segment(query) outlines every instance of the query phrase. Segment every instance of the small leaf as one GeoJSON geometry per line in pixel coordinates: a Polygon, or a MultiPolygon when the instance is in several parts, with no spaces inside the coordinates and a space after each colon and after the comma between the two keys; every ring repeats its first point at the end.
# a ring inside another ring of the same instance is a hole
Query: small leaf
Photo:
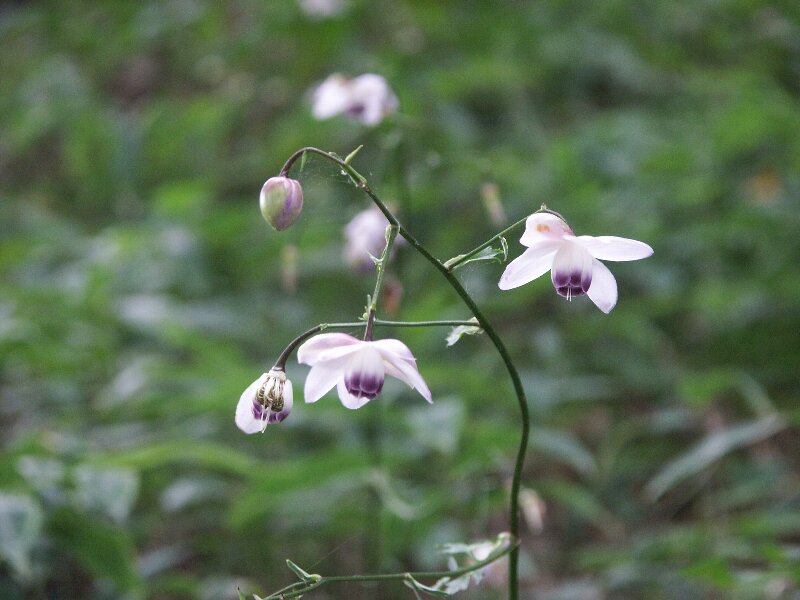
{"type": "Polygon", "coordinates": [[[247,600],[246,596],[242,593],[241,589],[237,587],[237,591],[239,599],[240,600],[247,600]]]}
{"type": "Polygon", "coordinates": [[[303,152],[300,159],[300,173],[302,173],[306,164],[307,160],[307,156],[308,154],[307,152],[303,152]]]}
{"type": "Polygon", "coordinates": [[[353,159],[364,146],[360,145],[349,154],[347,156],[344,160],[345,163],[349,165],[353,159]]]}
{"type": "MultiPolygon", "coordinates": [[[[505,262],[508,256],[508,244],[504,237],[499,237],[500,249],[493,246],[485,248],[476,254],[460,262],[450,270],[454,270],[472,262],[485,261],[494,261],[500,263],[505,262]]],[[[445,262],[446,267],[462,259],[464,255],[459,255],[445,262]]]]}
{"type": "Polygon", "coordinates": [[[311,581],[315,581],[321,577],[315,574],[311,574],[307,572],[291,560],[287,559],[286,562],[287,566],[304,582],[311,581]]]}
{"type": "Polygon", "coordinates": [[[460,340],[463,335],[474,335],[483,333],[483,329],[477,325],[477,319],[473,318],[469,321],[476,322],[476,326],[463,325],[457,326],[452,328],[446,339],[447,347],[451,347],[460,340]]]}
{"type": "Polygon", "coordinates": [[[410,574],[406,574],[404,582],[410,589],[421,591],[433,595],[442,597],[449,595],[448,592],[438,588],[439,585],[448,582],[450,578],[444,578],[438,581],[435,585],[436,587],[427,586],[418,581],[410,574]]]}

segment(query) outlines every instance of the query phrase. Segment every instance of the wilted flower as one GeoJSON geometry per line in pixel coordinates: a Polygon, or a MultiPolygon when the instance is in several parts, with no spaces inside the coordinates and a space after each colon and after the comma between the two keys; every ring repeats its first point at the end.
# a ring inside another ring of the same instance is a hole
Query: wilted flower
{"type": "Polygon", "coordinates": [[[259,203],[261,212],[265,220],[277,231],[281,231],[290,227],[299,216],[303,206],[303,191],[299,181],[283,176],[269,178],[263,186],[260,195],[259,203]]]}
{"type": "Polygon", "coordinates": [[[366,272],[374,268],[373,257],[380,257],[386,242],[386,229],[389,225],[389,222],[383,213],[375,206],[371,207],[355,215],[344,229],[345,244],[344,251],[344,260],[353,268],[359,271],[366,272]]]}
{"type": "Polygon", "coordinates": [[[304,385],[305,402],[315,402],[335,386],[342,404],[351,409],[359,408],[380,394],[387,374],[399,379],[418,391],[427,401],[431,402],[430,391],[418,371],[415,359],[408,347],[397,339],[386,339],[374,341],[363,341],[344,333],[329,333],[318,335],[305,342],[297,351],[298,362],[312,366],[304,385]]]}
{"type": "Polygon", "coordinates": [[[247,388],[241,396],[236,408],[235,419],[236,425],[244,432],[249,434],[265,430],[268,424],[273,424],[283,421],[289,414],[293,405],[293,391],[291,381],[287,379],[285,373],[281,370],[273,369],[263,374],[247,388]]]}
{"type": "Polygon", "coordinates": [[[536,212],[526,220],[526,229],[519,242],[529,248],[507,266],[498,284],[503,290],[519,287],[550,271],[552,281],[558,294],[569,299],[585,294],[605,313],[609,313],[617,302],[617,286],[614,276],[600,260],[623,261],[642,259],[651,255],[654,251],[649,245],[635,240],[611,236],[576,236],[564,220],[549,212],[536,212]]]}
{"type": "Polygon", "coordinates": [[[332,74],[314,90],[312,101],[312,115],[319,120],[324,120],[340,114],[345,114],[351,118],[368,126],[375,126],[386,116],[397,111],[398,101],[384,77],[374,74],[364,74],[351,79],[339,74],[332,74]]]}

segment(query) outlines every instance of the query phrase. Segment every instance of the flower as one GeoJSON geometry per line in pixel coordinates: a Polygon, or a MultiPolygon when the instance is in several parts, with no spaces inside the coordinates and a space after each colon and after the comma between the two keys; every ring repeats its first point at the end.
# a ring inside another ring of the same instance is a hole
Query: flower
{"type": "Polygon", "coordinates": [[[305,383],[304,394],[306,403],[315,402],[335,386],[342,404],[351,409],[359,408],[380,394],[386,374],[396,377],[418,391],[428,402],[432,402],[430,391],[418,371],[415,359],[408,347],[397,339],[386,339],[374,341],[363,341],[344,333],[329,333],[318,335],[303,343],[297,351],[298,362],[310,365],[311,369],[305,383]]]}
{"type": "Polygon", "coordinates": [[[319,120],[325,120],[342,113],[367,126],[375,126],[386,116],[397,111],[399,102],[384,77],[374,74],[364,74],[351,79],[340,74],[332,74],[314,90],[312,100],[312,115],[319,120]]]}
{"type": "Polygon", "coordinates": [[[241,396],[236,408],[235,419],[236,425],[244,432],[248,434],[265,431],[267,425],[283,421],[289,414],[293,405],[293,394],[292,383],[286,377],[285,373],[281,370],[273,369],[263,374],[247,388],[241,396]]]}
{"type": "Polygon", "coordinates": [[[347,2],[344,0],[298,0],[299,6],[305,15],[313,19],[322,19],[336,16],[343,12],[347,7],[347,2]]]}
{"type": "Polygon", "coordinates": [[[498,284],[502,290],[513,289],[534,280],[550,270],[552,281],[558,294],[568,299],[585,294],[605,313],[609,313],[617,302],[617,286],[614,276],[600,260],[623,261],[642,259],[652,255],[653,249],[645,243],[635,240],[611,236],[576,236],[564,220],[550,212],[536,212],[526,220],[526,229],[519,242],[529,248],[507,266],[498,284]]]}
{"type": "Polygon", "coordinates": [[[344,259],[353,269],[363,272],[368,272],[374,268],[373,257],[380,257],[386,242],[386,229],[389,225],[389,222],[383,213],[374,205],[367,209],[356,214],[344,228],[345,245],[344,250],[344,259]]]}
{"type": "Polygon", "coordinates": [[[283,176],[267,179],[261,190],[259,202],[262,215],[267,222],[277,231],[281,231],[290,227],[299,216],[303,206],[303,191],[299,181],[283,176]]]}

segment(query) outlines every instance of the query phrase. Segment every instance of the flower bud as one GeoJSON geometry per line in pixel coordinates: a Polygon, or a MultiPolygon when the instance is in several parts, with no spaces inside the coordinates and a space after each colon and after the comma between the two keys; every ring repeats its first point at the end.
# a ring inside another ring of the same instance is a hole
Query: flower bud
{"type": "Polygon", "coordinates": [[[298,217],[303,207],[303,192],[299,181],[282,176],[269,178],[263,186],[260,195],[260,210],[265,220],[277,231],[281,231],[291,226],[298,217]]]}
{"type": "Polygon", "coordinates": [[[265,431],[267,425],[283,421],[289,414],[293,405],[293,391],[291,381],[287,379],[285,373],[281,370],[273,369],[263,374],[247,388],[241,396],[236,408],[235,417],[236,425],[247,434],[265,431]]]}

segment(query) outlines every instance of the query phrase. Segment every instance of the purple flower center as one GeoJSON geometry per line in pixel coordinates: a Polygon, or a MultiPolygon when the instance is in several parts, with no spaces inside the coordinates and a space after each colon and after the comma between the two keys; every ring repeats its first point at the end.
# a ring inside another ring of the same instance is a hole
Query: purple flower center
{"type": "Polygon", "coordinates": [[[382,374],[380,375],[354,370],[345,377],[345,386],[348,392],[353,396],[357,398],[365,398],[371,400],[377,397],[381,391],[384,383],[384,378],[382,374]]]}
{"type": "Polygon", "coordinates": [[[552,271],[552,280],[555,288],[558,294],[569,299],[573,297],[583,295],[588,291],[592,281],[592,274],[591,270],[576,270],[572,271],[552,271]]]}

